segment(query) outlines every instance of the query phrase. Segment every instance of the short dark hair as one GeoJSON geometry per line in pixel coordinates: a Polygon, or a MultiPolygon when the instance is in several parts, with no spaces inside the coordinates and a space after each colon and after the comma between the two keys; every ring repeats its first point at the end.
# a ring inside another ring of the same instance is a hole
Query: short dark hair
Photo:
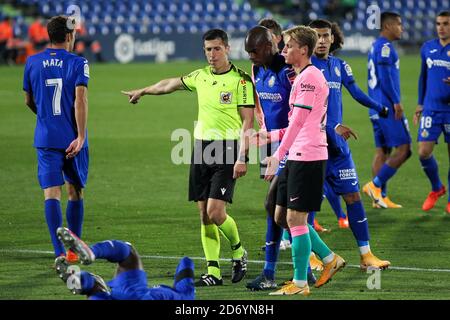
{"type": "Polygon", "coordinates": [[[386,12],[382,12],[380,18],[380,23],[382,28],[387,21],[399,18],[401,18],[400,14],[399,14],[395,12],[391,12],[387,11],[386,12]]]}
{"type": "Polygon", "coordinates": [[[450,11],[442,11],[436,16],[439,17],[450,17],[450,11]]]}
{"type": "Polygon", "coordinates": [[[202,36],[203,41],[210,40],[214,40],[218,39],[222,40],[226,47],[227,45],[228,47],[228,36],[226,32],[224,30],[220,29],[210,29],[202,36]]]}
{"type": "Polygon", "coordinates": [[[47,25],[47,31],[49,36],[50,42],[55,44],[62,43],[66,42],[66,35],[73,32],[76,26],[76,22],[74,18],[63,16],[56,16],[51,18],[47,25]]]}
{"type": "Polygon", "coordinates": [[[269,18],[262,18],[258,23],[258,25],[265,27],[270,30],[271,30],[271,32],[277,36],[281,36],[282,32],[282,29],[279,23],[273,19],[269,18]]]}
{"type": "Polygon", "coordinates": [[[310,22],[309,27],[314,28],[320,29],[323,28],[327,28],[332,29],[332,23],[329,21],[325,19],[317,19],[310,22]]]}

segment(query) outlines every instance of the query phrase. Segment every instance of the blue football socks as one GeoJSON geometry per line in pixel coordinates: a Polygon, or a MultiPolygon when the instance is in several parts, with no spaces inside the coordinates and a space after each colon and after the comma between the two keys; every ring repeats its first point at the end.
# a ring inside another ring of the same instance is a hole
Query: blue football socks
{"type": "Polygon", "coordinates": [[[420,159],[420,160],[422,167],[430,182],[432,187],[432,191],[437,191],[441,189],[442,188],[442,184],[439,177],[438,165],[433,155],[430,158],[426,159],[420,159]]]}
{"type": "Polygon", "coordinates": [[[384,184],[386,184],[389,179],[393,176],[394,176],[397,170],[397,169],[391,167],[386,164],[383,164],[377,175],[373,180],[374,185],[379,188],[384,184]]]}
{"type": "Polygon", "coordinates": [[[62,227],[62,212],[59,200],[55,199],[49,199],[45,201],[45,215],[47,224],[51,239],[54,249],[55,256],[57,257],[63,254],[65,254],[65,250],[62,242],[58,238],[56,232],[59,227],[62,227]]]}
{"type": "Polygon", "coordinates": [[[278,258],[279,250],[280,243],[283,231],[281,227],[276,224],[272,216],[267,216],[266,246],[265,251],[265,261],[264,268],[263,272],[266,278],[273,280],[275,272],[276,264],[278,258]]]}
{"type": "Polygon", "coordinates": [[[69,229],[73,232],[80,238],[81,238],[82,229],[84,214],[84,206],[83,199],[77,201],[73,201],[69,200],[67,204],[66,215],[67,222],[68,226],[69,229]]]}
{"type": "Polygon", "coordinates": [[[113,263],[119,263],[125,260],[130,255],[131,249],[130,245],[122,241],[114,240],[109,240],[101,242],[95,244],[90,247],[94,254],[97,259],[105,259],[113,263]]]}
{"type": "MultiPolygon", "coordinates": [[[[357,201],[352,204],[347,205],[348,219],[350,228],[354,236],[357,241],[362,241],[368,242],[370,239],[367,219],[363,205],[361,201],[357,201]]],[[[359,243],[361,242],[358,242],[358,246],[360,246],[359,243]]],[[[368,243],[363,244],[367,245],[368,243]]]]}

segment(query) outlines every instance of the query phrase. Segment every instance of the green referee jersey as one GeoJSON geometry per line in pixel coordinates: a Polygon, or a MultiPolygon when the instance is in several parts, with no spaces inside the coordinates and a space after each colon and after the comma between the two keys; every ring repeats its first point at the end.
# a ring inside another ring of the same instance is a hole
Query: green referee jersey
{"type": "Polygon", "coordinates": [[[222,74],[214,74],[209,66],[196,70],[181,78],[184,85],[190,91],[197,91],[199,109],[198,116],[198,120],[194,132],[195,139],[202,140],[239,140],[242,126],[242,121],[238,109],[240,107],[254,107],[254,93],[253,84],[250,76],[245,72],[233,65],[232,64],[230,70],[222,74]]]}

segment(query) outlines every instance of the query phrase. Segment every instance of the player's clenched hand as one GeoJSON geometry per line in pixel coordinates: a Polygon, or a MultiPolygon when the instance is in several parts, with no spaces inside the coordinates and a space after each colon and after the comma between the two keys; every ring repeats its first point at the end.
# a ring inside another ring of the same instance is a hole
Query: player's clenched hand
{"type": "Polygon", "coordinates": [[[417,105],[413,118],[413,122],[416,126],[418,124],[423,110],[423,106],[421,105],[417,105]]]}
{"type": "Polygon", "coordinates": [[[266,131],[262,131],[264,130],[252,134],[252,135],[250,138],[250,144],[258,146],[266,145],[266,144],[270,143],[270,134],[266,131]]]}
{"type": "Polygon", "coordinates": [[[72,141],[69,146],[65,151],[66,151],[66,158],[69,159],[74,157],[79,153],[82,148],[84,144],[84,138],[78,137],[78,138],[72,141]]]}
{"type": "Polygon", "coordinates": [[[264,180],[269,181],[271,181],[275,175],[277,171],[279,165],[279,161],[277,158],[270,156],[271,157],[266,157],[262,162],[262,163],[267,165],[266,171],[265,173],[264,180]]]}
{"type": "Polygon", "coordinates": [[[336,133],[343,137],[346,140],[350,138],[352,136],[357,140],[358,138],[356,134],[351,128],[341,124],[339,124],[335,129],[336,133]]]}
{"type": "Polygon", "coordinates": [[[450,85],[450,77],[445,78],[447,79],[443,79],[444,82],[448,85],[450,85]]]}
{"type": "Polygon", "coordinates": [[[133,104],[139,103],[138,102],[140,98],[141,98],[143,94],[143,90],[141,89],[137,90],[127,91],[121,91],[121,93],[128,96],[129,98],[129,102],[133,104]]]}
{"type": "Polygon", "coordinates": [[[400,102],[399,104],[394,104],[395,118],[397,120],[401,120],[403,116],[403,107],[400,102]]]}
{"type": "Polygon", "coordinates": [[[246,175],[247,169],[247,165],[245,162],[237,160],[234,166],[233,173],[233,179],[237,179],[241,177],[246,175]]]}

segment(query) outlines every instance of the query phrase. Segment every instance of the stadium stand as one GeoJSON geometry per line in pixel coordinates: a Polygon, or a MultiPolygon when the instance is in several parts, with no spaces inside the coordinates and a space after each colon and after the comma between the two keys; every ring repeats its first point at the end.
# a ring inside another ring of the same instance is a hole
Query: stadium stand
{"type": "MultiPolygon", "coordinates": [[[[0,5],[0,23],[6,16],[11,17],[15,39],[28,40],[29,28],[35,21],[35,16],[48,17],[60,14],[73,13],[66,10],[72,5],[77,5],[80,9],[86,30],[85,37],[95,40],[96,36],[119,35],[125,33],[133,35],[160,35],[193,34],[202,33],[211,28],[221,28],[230,33],[244,33],[264,17],[274,17],[281,22],[283,28],[310,21],[319,17],[326,17],[338,20],[345,34],[360,32],[362,35],[367,29],[368,7],[374,4],[378,4],[382,11],[388,10],[398,12],[403,16],[404,32],[401,44],[415,47],[434,36],[434,18],[438,12],[450,7],[450,0],[390,0],[384,1],[362,0],[248,0],[101,0],[94,1],[86,0],[65,0],[61,1],[43,0],[6,0],[7,5],[0,5]]],[[[15,46],[22,48],[27,44],[25,42],[15,46]]]]}

